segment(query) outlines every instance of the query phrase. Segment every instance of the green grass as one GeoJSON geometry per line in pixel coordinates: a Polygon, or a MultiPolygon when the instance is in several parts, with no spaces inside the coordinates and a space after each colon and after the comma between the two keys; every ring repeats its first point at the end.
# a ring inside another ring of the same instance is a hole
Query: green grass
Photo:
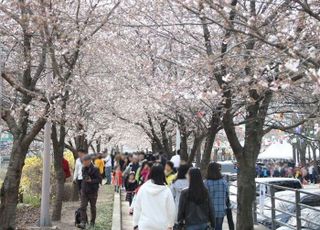
{"type": "Polygon", "coordinates": [[[23,202],[23,204],[25,204],[29,205],[33,207],[40,207],[41,203],[41,201],[40,196],[33,195],[29,195],[24,193],[23,202]]]}
{"type": "Polygon", "coordinates": [[[103,189],[100,193],[100,199],[98,199],[97,208],[97,216],[95,230],[111,230],[112,226],[113,205],[114,191],[114,190],[113,186],[105,186],[101,189],[103,189]]]}

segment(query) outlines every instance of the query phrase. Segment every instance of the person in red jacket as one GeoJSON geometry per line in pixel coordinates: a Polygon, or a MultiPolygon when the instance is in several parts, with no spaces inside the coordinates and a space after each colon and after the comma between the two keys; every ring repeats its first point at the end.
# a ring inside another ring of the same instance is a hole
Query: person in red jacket
{"type": "Polygon", "coordinates": [[[120,166],[117,166],[114,172],[113,173],[113,184],[115,187],[115,192],[119,193],[120,190],[122,186],[122,172],[120,166]]]}
{"type": "Polygon", "coordinates": [[[65,177],[65,180],[70,177],[71,177],[71,174],[69,165],[68,161],[64,158],[62,160],[62,165],[65,177]]]}

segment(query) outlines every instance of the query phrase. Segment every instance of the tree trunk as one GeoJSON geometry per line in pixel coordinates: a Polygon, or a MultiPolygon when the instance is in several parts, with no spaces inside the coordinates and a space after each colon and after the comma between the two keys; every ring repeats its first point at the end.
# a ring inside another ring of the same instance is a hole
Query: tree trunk
{"type": "Polygon", "coordinates": [[[297,162],[297,156],[296,151],[297,153],[296,149],[297,151],[296,144],[292,144],[292,148],[293,152],[292,155],[293,153],[293,161],[296,162],[297,162]]]}
{"type": "Polygon", "coordinates": [[[204,138],[204,135],[201,135],[195,134],[193,146],[191,150],[190,156],[188,158],[188,164],[190,165],[192,164],[197,153],[200,148],[201,145],[204,138]]]}
{"type": "Polygon", "coordinates": [[[169,139],[167,133],[167,129],[166,131],[168,121],[166,120],[164,120],[164,121],[160,123],[161,137],[163,147],[165,152],[168,156],[168,160],[169,158],[170,160],[173,155],[172,150],[172,144],[170,147],[170,144],[169,139]]]}
{"type": "Polygon", "coordinates": [[[298,150],[300,157],[300,161],[302,165],[306,165],[306,146],[307,148],[306,141],[304,140],[300,140],[299,143],[298,150]]]}
{"type": "Polygon", "coordinates": [[[237,205],[237,221],[237,229],[242,230],[253,230],[254,223],[253,222],[253,206],[256,198],[255,171],[255,160],[251,159],[243,158],[243,160],[238,161],[240,170],[238,178],[238,182],[237,205]]]}
{"type": "Polygon", "coordinates": [[[196,156],[196,167],[200,168],[201,164],[201,146],[200,146],[197,151],[196,156]]]}
{"type": "Polygon", "coordinates": [[[65,139],[66,135],[65,122],[66,124],[65,115],[66,109],[69,93],[67,90],[63,99],[63,103],[61,107],[62,111],[62,118],[59,127],[59,135],[57,129],[57,125],[55,122],[52,124],[52,128],[51,137],[53,146],[54,166],[55,172],[56,188],[56,192],[54,201],[53,205],[52,220],[57,221],[61,220],[61,216],[64,193],[65,176],[63,166],[63,161],[65,145],[65,139]]]}
{"type": "MultiPolygon", "coordinates": [[[[61,220],[62,202],[63,204],[64,189],[65,177],[62,164],[63,160],[64,147],[63,143],[61,147],[60,142],[57,141],[57,133],[56,126],[54,123],[52,126],[52,139],[53,143],[54,163],[55,175],[56,191],[55,198],[53,204],[52,221],[57,221],[61,220]]],[[[62,132],[61,128],[59,132],[62,132]]],[[[63,142],[64,144],[64,139],[63,142]]]]}
{"type": "Polygon", "coordinates": [[[56,171],[58,170],[56,169],[55,168],[56,178],[56,191],[55,198],[53,204],[52,221],[57,221],[61,220],[61,216],[62,208],[64,193],[64,174],[63,170],[56,171]]]}
{"type": "Polygon", "coordinates": [[[97,153],[101,153],[101,135],[96,142],[96,146],[98,147],[96,147],[97,153]]]}
{"type": "Polygon", "coordinates": [[[22,146],[21,140],[14,140],[13,147],[11,153],[9,166],[3,183],[1,188],[1,192],[0,194],[1,198],[0,211],[0,223],[1,229],[7,230],[8,229],[15,229],[16,212],[16,208],[18,201],[19,188],[24,162],[28,149],[28,148],[22,146]]]}
{"type": "Polygon", "coordinates": [[[317,153],[316,155],[317,151],[316,152],[317,148],[316,147],[312,145],[311,147],[312,151],[313,159],[315,161],[317,161],[317,153]]]}
{"type": "MultiPolygon", "coordinates": [[[[15,229],[16,210],[17,202],[18,204],[19,189],[24,162],[28,151],[29,146],[34,139],[36,135],[40,132],[44,125],[46,121],[46,117],[41,117],[35,122],[31,128],[29,128],[29,133],[27,133],[28,127],[28,119],[29,115],[25,110],[21,110],[19,118],[19,126],[17,126],[15,121],[9,112],[2,114],[2,118],[6,121],[14,138],[13,145],[11,152],[10,160],[4,182],[3,182],[0,194],[1,199],[0,210],[0,225],[4,230],[11,229],[15,229]]],[[[30,104],[31,99],[26,97],[22,97],[25,104],[30,104]]]]}
{"type": "Polygon", "coordinates": [[[213,114],[213,115],[210,122],[210,126],[208,132],[208,134],[206,139],[205,146],[200,166],[201,174],[202,172],[203,177],[206,177],[207,169],[209,162],[210,164],[210,159],[214,142],[215,140],[216,135],[219,131],[220,119],[220,114],[213,114]]]}
{"type": "Polygon", "coordinates": [[[188,147],[187,140],[188,138],[186,134],[182,132],[181,131],[181,136],[180,153],[181,161],[186,162],[188,162],[189,158],[188,151],[188,147]]]}
{"type": "Polygon", "coordinates": [[[162,146],[158,146],[160,145],[154,140],[153,139],[151,144],[152,148],[152,152],[156,153],[160,152],[164,151],[163,150],[162,146]]]}
{"type": "Polygon", "coordinates": [[[206,178],[207,170],[208,164],[209,166],[212,151],[213,145],[215,138],[216,135],[214,134],[210,134],[206,139],[205,148],[202,157],[200,165],[200,169],[203,177],[206,178]]]}
{"type": "Polygon", "coordinates": [[[189,134],[187,133],[187,129],[185,119],[182,115],[179,115],[179,121],[180,139],[181,140],[180,147],[180,153],[181,161],[186,162],[188,162],[188,157],[189,159],[188,152],[188,138],[189,134]]]}

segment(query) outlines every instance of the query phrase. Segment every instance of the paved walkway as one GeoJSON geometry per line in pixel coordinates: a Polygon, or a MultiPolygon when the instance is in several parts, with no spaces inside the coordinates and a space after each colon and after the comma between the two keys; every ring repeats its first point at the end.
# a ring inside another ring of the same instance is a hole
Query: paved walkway
{"type": "MultiPolygon", "coordinates": [[[[111,229],[112,223],[112,217],[113,199],[114,195],[113,191],[113,187],[105,185],[100,187],[99,192],[97,204],[97,214],[96,225],[95,230],[107,229],[111,229]]],[[[58,229],[65,230],[80,230],[74,226],[74,216],[75,210],[79,208],[80,200],[75,202],[65,202],[63,205],[62,218],[61,222],[54,223],[54,226],[58,226],[58,229]]],[[[87,213],[90,218],[90,205],[88,205],[87,213]]]]}
{"type": "Polygon", "coordinates": [[[122,230],[132,230],[134,226],[133,225],[133,220],[132,215],[129,215],[129,204],[126,200],[125,202],[125,192],[123,192],[123,194],[121,196],[121,202],[122,208],[121,206],[122,216],[122,230]]]}
{"type": "MultiPolygon", "coordinates": [[[[132,230],[133,228],[133,219],[131,215],[129,215],[129,204],[126,200],[125,202],[125,192],[123,192],[122,197],[121,206],[122,204],[121,210],[122,208],[122,230],[132,230]]],[[[227,220],[225,217],[225,221],[223,225],[223,230],[229,230],[228,223],[227,224],[227,220]]],[[[258,230],[264,230],[268,229],[263,226],[259,225],[260,226],[255,226],[255,229],[258,230]]]]}

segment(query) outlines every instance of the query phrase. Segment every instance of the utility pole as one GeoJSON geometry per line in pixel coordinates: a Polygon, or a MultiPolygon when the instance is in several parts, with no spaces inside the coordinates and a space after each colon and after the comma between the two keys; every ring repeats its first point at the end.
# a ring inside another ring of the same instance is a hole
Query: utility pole
{"type": "MultiPolygon", "coordinates": [[[[3,105],[3,82],[2,73],[4,66],[4,51],[2,47],[2,44],[0,44],[0,140],[2,136],[2,117],[3,105]]],[[[2,154],[0,150],[0,165],[1,167],[2,159],[2,154]]]]}
{"type": "MultiPolygon", "coordinates": [[[[52,125],[50,120],[48,119],[45,125],[44,132],[44,142],[43,163],[42,188],[41,201],[40,225],[40,227],[47,227],[51,226],[50,213],[49,214],[50,202],[50,182],[51,160],[51,125],[52,125]]],[[[50,90],[51,84],[51,78],[49,74],[47,77],[46,88],[47,86],[47,92],[51,91],[50,90]]],[[[50,95],[48,92],[48,99],[50,95]]]]}
{"type": "Polygon", "coordinates": [[[0,136],[2,132],[2,121],[1,116],[3,108],[3,82],[2,73],[4,66],[4,49],[2,48],[2,44],[0,44],[0,136]]]}

